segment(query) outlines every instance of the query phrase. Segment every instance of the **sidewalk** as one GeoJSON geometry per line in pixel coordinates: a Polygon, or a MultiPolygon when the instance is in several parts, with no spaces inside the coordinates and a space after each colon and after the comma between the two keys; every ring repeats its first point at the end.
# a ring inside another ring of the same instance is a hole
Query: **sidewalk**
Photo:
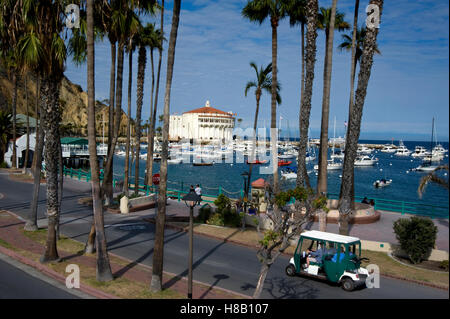
{"type": "MultiPolygon", "coordinates": [[[[153,296],[144,292],[139,295],[133,295],[130,291],[132,286],[139,286],[143,290],[148,290],[151,278],[151,267],[136,263],[110,253],[110,261],[113,275],[115,279],[111,284],[99,284],[95,282],[95,276],[96,260],[95,255],[83,255],[75,250],[66,251],[59,247],[58,252],[62,262],[54,264],[42,264],[38,261],[45,249],[44,245],[24,234],[23,228],[24,223],[13,214],[5,211],[0,211],[0,252],[37,269],[46,275],[60,282],[65,283],[65,268],[67,264],[78,264],[82,272],[89,269],[89,274],[82,273],[80,290],[97,298],[141,298],[152,297],[161,298],[166,295],[174,299],[186,298],[187,292],[187,278],[179,278],[172,274],[165,272],[163,278],[163,288],[166,294],[153,296]],[[113,282],[123,282],[128,283],[127,289],[119,290],[114,294],[113,282]]],[[[193,299],[224,299],[249,298],[246,296],[217,287],[211,286],[193,281],[193,299]]]]}

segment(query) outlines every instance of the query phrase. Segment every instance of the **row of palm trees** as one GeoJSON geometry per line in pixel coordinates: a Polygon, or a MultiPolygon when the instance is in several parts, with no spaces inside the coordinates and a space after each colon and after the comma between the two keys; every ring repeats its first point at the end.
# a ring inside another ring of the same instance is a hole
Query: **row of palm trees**
{"type": "MultiPolygon", "coordinates": [[[[164,1],[120,0],[75,1],[81,8],[81,29],[72,29],[67,48],[63,38],[69,32],[64,27],[64,9],[68,1],[1,0],[0,43],[2,61],[7,61],[8,68],[14,75],[24,71],[34,73],[40,80],[40,101],[42,129],[39,135],[40,142],[45,140],[45,157],[47,181],[47,201],[48,227],[46,247],[42,262],[57,260],[57,227],[59,218],[61,191],[60,173],[57,164],[60,160],[60,142],[58,126],[60,122],[59,89],[68,53],[80,63],[87,59],[88,107],[88,129],[94,218],[86,248],[87,252],[97,250],[97,280],[106,281],[113,279],[106,246],[106,239],[103,224],[103,203],[110,205],[113,199],[112,174],[114,149],[117,143],[122,109],[122,93],[124,57],[128,53],[130,71],[128,102],[131,98],[131,62],[133,50],[138,49],[136,129],[136,155],[139,151],[140,131],[144,89],[144,77],[146,65],[146,47],[150,48],[152,71],[149,142],[148,150],[146,183],[151,184],[153,151],[159,84],[163,50],[163,34],[164,1]],[[100,184],[98,162],[95,145],[95,42],[106,37],[110,41],[111,58],[108,139],[108,150],[103,183],[100,184]],[[142,25],[139,19],[140,15],[153,14],[158,10],[161,15],[159,32],[153,24],[142,25]],[[153,53],[156,48],[159,54],[157,73],[155,77],[153,53]]],[[[269,19],[272,31],[272,62],[268,67],[259,69],[253,64],[258,80],[248,84],[245,93],[254,86],[258,109],[261,90],[271,91],[271,132],[276,133],[276,105],[281,102],[278,94],[280,87],[277,78],[277,28],[282,19],[290,17],[292,25],[300,24],[302,33],[302,71],[299,125],[301,134],[298,185],[309,185],[303,163],[305,163],[306,147],[316,56],[317,27],[325,30],[327,47],[324,72],[324,90],[321,145],[327,145],[329,94],[334,28],[343,29],[343,16],[336,11],[337,0],[333,1],[332,9],[318,9],[318,0],[250,0],[242,10],[243,17],[260,24],[269,19]]],[[[176,41],[180,15],[181,0],[174,0],[172,22],[167,55],[167,64],[162,133],[162,157],[160,169],[161,182],[159,187],[151,289],[156,292],[162,289],[165,211],[166,207],[168,140],[171,85],[173,74],[176,41]]],[[[366,31],[362,52],[355,101],[350,107],[340,209],[344,220],[353,199],[352,194],[353,163],[358,138],[363,105],[376,45],[377,29],[366,31]]],[[[272,143],[274,191],[279,191],[276,143],[272,143]]],[[[28,226],[36,226],[35,215],[31,214],[28,226]]],[[[382,8],[383,0],[371,0],[376,5],[382,8]]],[[[326,176],[326,161],[321,161],[325,166],[319,174],[326,176]]],[[[128,128],[127,141],[128,146],[131,138],[128,128]]],[[[139,167],[135,168],[137,185],[139,167]]],[[[352,39],[352,48],[356,36],[354,31],[352,39]]],[[[255,126],[257,121],[258,110],[255,114],[255,126]]],[[[132,112],[128,103],[128,116],[132,112]]]]}
{"type": "MultiPolygon", "coordinates": [[[[35,182],[38,175],[30,217],[26,224],[26,230],[37,230],[36,204],[38,195],[42,156],[45,158],[48,226],[46,247],[41,262],[48,262],[58,260],[57,241],[57,233],[62,192],[62,172],[57,168],[61,160],[61,152],[59,128],[61,118],[59,100],[59,88],[69,54],[77,64],[88,62],[88,132],[93,192],[93,206],[94,218],[86,248],[87,252],[96,250],[97,256],[97,280],[106,281],[113,279],[109,263],[103,221],[103,206],[104,198],[107,205],[112,203],[112,173],[114,149],[118,140],[122,106],[122,89],[124,56],[128,52],[130,72],[128,96],[129,105],[128,114],[130,116],[132,52],[138,49],[136,133],[137,146],[136,153],[139,154],[139,146],[141,127],[147,48],[149,48],[152,70],[150,117],[148,140],[153,142],[155,127],[164,38],[162,29],[164,13],[164,1],[158,3],[154,0],[138,0],[56,1],[46,0],[42,1],[24,0],[15,1],[3,0],[0,3],[0,52],[1,62],[12,75],[14,88],[12,108],[14,126],[17,94],[17,75],[31,73],[37,77],[40,87],[38,97],[40,108],[40,128],[36,150],[35,182]],[[101,185],[98,174],[99,166],[96,150],[94,66],[95,42],[107,37],[111,47],[111,60],[108,139],[108,153],[105,165],[105,180],[101,185]],[[80,29],[72,28],[71,32],[65,28],[65,8],[70,2],[80,6],[80,29]],[[161,13],[161,30],[156,29],[155,24],[142,25],[139,16],[148,14],[154,15],[158,9],[161,13]],[[155,75],[153,56],[156,49],[159,53],[157,75],[155,75]],[[66,45],[64,39],[71,33],[66,45]],[[41,155],[43,148],[45,140],[45,154],[41,155]]],[[[167,74],[173,74],[174,54],[181,2],[177,0],[174,5],[173,23],[168,53],[169,60],[167,74]]],[[[167,139],[171,77],[167,77],[166,82],[165,112],[163,134],[167,139]]],[[[161,280],[152,280],[152,290],[161,290],[162,267],[154,267],[154,277],[161,280]]],[[[162,253],[155,247],[155,264],[162,263],[162,253]]],[[[158,202],[164,202],[165,190],[162,184],[158,202]]],[[[164,215],[165,205],[160,205],[158,216],[164,215]]],[[[151,151],[154,147],[149,147],[149,158],[150,166],[153,159],[151,151]]],[[[167,156],[162,162],[162,173],[167,162],[167,156]]],[[[130,144],[130,130],[128,126],[127,145],[130,144]]],[[[151,182],[151,168],[145,180],[151,182]]],[[[16,128],[12,127],[12,133],[16,135],[16,128]]],[[[139,172],[139,160],[135,171],[139,172]]],[[[136,185],[139,178],[136,173],[136,185]]]]}
{"type": "MultiPolygon", "coordinates": [[[[323,83],[321,128],[319,152],[319,165],[317,188],[317,194],[327,194],[327,186],[328,125],[329,119],[334,30],[341,31],[350,29],[350,24],[344,19],[345,15],[337,10],[337,0],[333,0],[331,8],[318,7],[318,0],[249,0],[242,11],[243,17],[260,24],[269,19],[272,31],[272,62],[258,73],[255,64],[250,64],[257,72],[257,81],[246,83],[245,96],[250,87],[255,87],[256,107],[254,127],[256,127],[260,96],[263,88],[267,90],[271,86],[271,139],[276,141],[276,106],[279,95],[279,84],[277,80],[277,28],[281,20],[289,17],[291,26],[301,25],[301,76],[299,122],[300,140],[298,160],[297,186],[311,187],[306,168],[306,156],[313,84],[315,73],[317,30],[323,30],[325,34],[325,45],[323,83]],[[260,81],[261,74],[267,77],[260,81]]],[[[355,0],[353,31],[351,35],[343,35],[343,42],[337,47],[341,50],[351,51],[351,85],[347,139],[339,209],[341,218],[340,231],[343,235],[348,233],[348,216],[354,208],[354,194],[353,167],[360,130],[360,126],[365,95],[372,65],[374,53],[380,53],[377,46],[376,39],[378,29],[358,28],[359,0],[355,0]],[[358,89],[355,97],[354,86],[356,74],[356,66],[360,61],[360,73],[358,79],[358,89]]],[[[273,180],[275,193],[279,190],[278,180],[276,143],[272,143],[273,180]]],[[[325,231],[326,223],[326,212],[319,213],[320,229],[325,231]]],[[[383,1],[370,1],[379,7],[381,12],[383,1]]]]}

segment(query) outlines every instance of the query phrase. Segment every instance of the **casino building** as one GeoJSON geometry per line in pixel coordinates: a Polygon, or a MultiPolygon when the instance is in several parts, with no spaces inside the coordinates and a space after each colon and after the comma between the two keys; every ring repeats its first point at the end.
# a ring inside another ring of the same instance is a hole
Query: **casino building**
{"type": "Polygon", "coordinates": [[[207,100],[205,106],[200,108],[185,112],[181,115],[170,115],[169,134],[169,140],[173,141],[177,141],[181,139],[193,139],[199,142],[204,141],[211,141],[227,143],[232,140],[232,133],[235,123],[235,118],[232,112],[225,112],[210,106],[210,102],[207,100]]]}

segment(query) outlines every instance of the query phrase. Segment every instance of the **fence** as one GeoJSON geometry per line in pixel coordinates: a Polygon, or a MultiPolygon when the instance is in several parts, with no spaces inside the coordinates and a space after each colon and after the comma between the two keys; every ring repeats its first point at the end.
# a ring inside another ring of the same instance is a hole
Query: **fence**
{"type": "MultiPolygon", "coordinates": [[[[376,198],[369,198],[374,200],[375,204],[375,210],[381,210],[401,213],[402,215],[409,214],[424,216],[435,218],[449,218],[449,207],[426,204],[422,203],[376,198]]],[[[235,192],[229,191],[222,187],[205,187],[201,185],[202,189],[202,197],[204,202],[213,202],[219,195],[223,194],[230,198],[243,198],[244,194],[243,190],[235,192]]],[[[191,183],[187,183],[183,181],[173,181],[167,180],[167,190],[168,196],[175,198],[180,202],[184,194],[188,194],[191,183]]],[[[91,179],[90,171],[84,171],[80,169],[64,168],[64,175],[68,176],[89,182],[91,179]]],[[[151,186],[138,183],[138,190],[148,195],[157,191],[157,187],[153,185],[151,186]]],[[[339,199],[339,194],[328,193],[327,196],[330,199],[339,199]]],[[[355,201],[362,201],[363,197],[359,196],[355,196],[355,201]]],[[[113,187],[115,187],[119,179],[113,178],[113,187]]],[[[129,189],[134,190],[135,185],[129,182],[129,189]]],[[[100,173],[100,180],[103,180],[103,173],[100,173]]]]}

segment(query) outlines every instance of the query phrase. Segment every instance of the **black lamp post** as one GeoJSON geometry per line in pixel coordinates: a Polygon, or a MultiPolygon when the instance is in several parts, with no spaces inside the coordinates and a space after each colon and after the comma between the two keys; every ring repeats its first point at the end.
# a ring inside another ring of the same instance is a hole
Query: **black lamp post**
{"type": "Polygon", "coordinates": [[[192,300],[192,281],[193,275],[192,277],[193,254],[193,212],[194,208],[197,204],[201,202],[201,196],[197,195],[194,191],[190,191],[187,195],[182,198],[186,205],[186,206],[190,208],[189,229],[189,254],[188,277],[188,298],[192,300]]]}

